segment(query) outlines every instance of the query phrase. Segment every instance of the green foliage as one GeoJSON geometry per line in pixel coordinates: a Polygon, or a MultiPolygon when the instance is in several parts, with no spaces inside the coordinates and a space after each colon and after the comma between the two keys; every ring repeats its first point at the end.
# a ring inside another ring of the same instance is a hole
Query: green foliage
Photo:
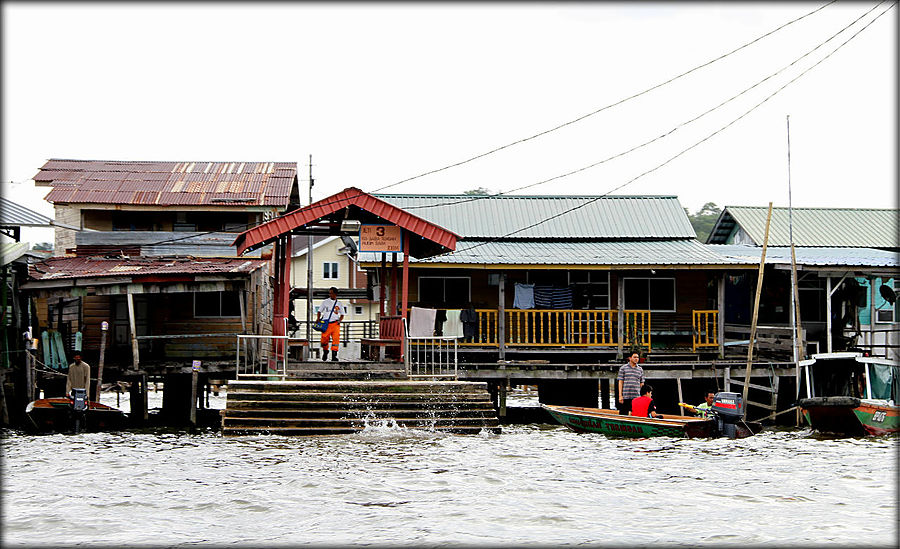
{"type": "Polygon", "coordinates": [[[465,191],[463,194],[473,196],[485,196],[491,194],[490,190],[483,187],[478,187],[478,188],[465,191]]]}
{"type": "Polygon", "coordinates": [[[697,235],[698,241],[705,242],[722,210],[714,202],[706,202],[695,214],[691,214],[685,209],[691,223],[697,235]]]}

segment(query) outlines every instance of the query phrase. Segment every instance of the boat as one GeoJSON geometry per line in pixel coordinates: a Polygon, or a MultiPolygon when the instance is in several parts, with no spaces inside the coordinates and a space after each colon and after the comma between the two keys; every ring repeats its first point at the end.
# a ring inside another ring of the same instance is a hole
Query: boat
{"type": "Polygon", "coordinates": [[[742,419],[743,414],[742,397],[736,393],[718,393],[709,417],[667,416],[656,418],[619,415],[618,410],[540,404],[557,422],[577,432],[591,432],[620,437],[649,437],[664,436],[684,438],[708,438],[722,436],[733,438],[743,438],[751,436],[762,430],[762,425],[757,422],[747,422],[742,419]]]}
{"type": "Polygon", "coordinates": [[[38,433],[70,433],[106,431],[112,431],[121,429],[126,425],[127,415],[119,409],[98,402],[88,401],[79,402],[69,397],[56,397],[39,399],[31,402],[26,406],[27,430],[38,433]]]}
{"type": "Polygon", "coordinates": [[[802,416],[808,425],[819,432],[844,436],[874,436],[900,433],[900,407],[896,404],[900,390],[900,363],[884,358],[868,357],[858,352],[818,353],[800,362],[801,372],[800,386],[806,396],[797,400],[802,416]]]}

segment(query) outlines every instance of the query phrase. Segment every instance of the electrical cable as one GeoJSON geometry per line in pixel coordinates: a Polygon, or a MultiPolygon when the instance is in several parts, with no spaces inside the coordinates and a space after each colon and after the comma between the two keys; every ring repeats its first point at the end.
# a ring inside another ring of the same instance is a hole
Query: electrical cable
{"type": "Polygon", "coordinates": [[[788,22],[738,47],[707,62],[703,63],[660,83],[576,118],[535,134],[492,149],[488,151],[437,169],[431,170],[376,189],[371,193],[377,193],[389,188],[405,183],[477,160],[519,144],[524,143],[574,124],[604,111],[651,92],[675,81],[696,71],[718,62],[791,25],[822,10],[837,1],[833,0],[826,4],[802,16],[788,22]]]}
{"type": "Polygon", "coordinates": [[[553,177],[498,193],[485,195],[477,195],[451,202],[447,202],[405,207],[406,210],[451,206],[505,195],[555,181],[590,169],[640,149],[664,138],[715,111],[759,86],[790,68],[836,38],[887,1],[883,0],[877,4],[825,40],[777,71],[770,74],[744,90],[696,116],[679,124],[656,137],[599,161],[553,177]]]}
{"type": "MultiPolygon", "coordinates": [[[[502,236],[481,241],[466,249],[467,252],[489,243],[496,242],[540,225],[551,220],[556,219],[596,202],[614,192],[661,168],[730,127],[761,106],[788,86],[806,74],[829,58],[885,14],[897,4],[896,0],[879,14],[821,59],[790,80],[758,103],[733,120],[656,166],[615,187],[604,193],[569,209],[513,231],[502,236]]],[[[435,257],[447,256],[456,252],[446,252],[435,257]]]]}

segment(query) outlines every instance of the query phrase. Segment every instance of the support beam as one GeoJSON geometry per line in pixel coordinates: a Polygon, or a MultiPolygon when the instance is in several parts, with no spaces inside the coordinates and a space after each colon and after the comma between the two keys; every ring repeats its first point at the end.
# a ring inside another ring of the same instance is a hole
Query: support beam
{"type": "Polygon", "coordinates": [[[140,362],[138,342],[136,332],[136,326],[135,313],[133,299],[133,294],[127,292],[126,297],[127,307],[129,319],[129,328],[133,360],[132,369],[137,370],[139,369],[140,362]]]}
{"type": "Polygon", "coordinates": [[[625,318],[624,311],[624,279],[621,272],[616,274],[617,282],[617,350],[616,359],[621,361],[624,357],[623,351],[624,329],[625,318]]]}
{"type": "MultiPolygon", "coordinates": [[[[401,318],[405,320],[407,319],[409,275],[409,233],[404,230],[402,234],[403,258],[402,287],[402,303],[401,318]]],[[[402,342],[401,349],[404,354],[407,347],[406,342],[406,330],[403,330],[402,337],[402,342]]]]}
{"type": "Polygon", "coordinates": [[[505,339],[506,335],[505,308],[505,290],[506,274],[501,272],[499,276],[498,291],[498,358],[501,360],[505,360],[505,339]]]}
{"type": "Polygon", "coordinates": [[[826,339],[827,337],[826,353],[833,353],[832,316],[832,277],[827,275],[826,280],[826,339]]]}
{"type": "Polygon", "coordinates": [[[724,334],[725,318],[725,287],[726,273],[723,271],[718,279],[717,290],[717,298],[718,320],[717,324],[718,344],[718,355],[720,359],[724,359],[724,344],[725,338],[724,334]]]}

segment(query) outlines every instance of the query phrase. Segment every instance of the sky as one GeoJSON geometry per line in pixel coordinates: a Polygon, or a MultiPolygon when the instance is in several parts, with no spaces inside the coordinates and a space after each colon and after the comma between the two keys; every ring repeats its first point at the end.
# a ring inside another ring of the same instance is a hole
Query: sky
{"type": "MultiPolygon", "coordinates": [[[[573,195],[675,195],[691,213],[710,201],[718,205],[820,207],[897,207],[897,6],[888,2],[828,2],[366,3],[78,3],[4,2],[2,6],[2,194],[51,217],[53,207],[42,199],[50,189],[34,186],[31,179],[48,159],[195,161],[282,161],[298,163],[301,197],[307,198],[311,154],[315,201],[352,186],[370,192],[453,194],[483,187],[493,193],[573,195]],[[821,10],[719,60],[660,86],[824,5],[821,10]],[[689,123],[692,119],[737,95],[735,99],[689,123]],[[848,30],[825,42],[862,15],[848,30]]],[[[51,230],[25,230],[25,241],[52,241],[51,230]]]]}

